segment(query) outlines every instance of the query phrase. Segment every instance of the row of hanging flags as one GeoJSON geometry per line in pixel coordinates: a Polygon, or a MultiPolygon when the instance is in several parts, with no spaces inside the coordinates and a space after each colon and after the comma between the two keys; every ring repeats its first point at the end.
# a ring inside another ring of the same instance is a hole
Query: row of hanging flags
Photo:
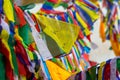
{"type": "Polygon", "coordinates": [[[119,77],[120,73],[120,57],[115,57],[117,58],[110,59],[101,63],[96,65],[97,66],[92,66],[92,67],[84,71],[82,71],[74,75],[73,75],[66,80],[120,80],[120,75],[119,77]]]}
{"type": "Polygon", "coordinates": [[[11,0],[0,0],[0,54],[0,70],[1,68],[0,76],[0,80],[19,80],[17,79],[26,80],[39,80],[44,75],[44,79],[51,80],[65,80],[74,73],[79,72],[86,69],[91,66],[89,62],[89,56],[88,54],[90,51],[91,46],[89,45],[92,43],[90,39],[91,31],[92,29],[93,31],[93,24],[98,18],[98,6],[97,6],[93,3],[87,0],[76,0],[69,4],[68,4],[67,0],[63,1],[59,0],[49,0],[44,2],[42,8],[35,14],[30,13],[28,9],[29,9],[31,5],[18,7],[15,3],[14,5],[11,0]],[[66,10],[66,12],[55,11],[54,8],[58,6],[63,6],[66,10]],[[42,71],[45,74],[41,75],[42,71]]]}
{"type": "Polygon", "coordinates": [[[111,47],[115,53],[116,56],[120,56],[120,1],[118,0],[102,0],[102,4],[100,14],[101,12],[100,23],[100,35],[102,39],[103,43],[105,40],[109,40],[111,43],[111,47]]]}

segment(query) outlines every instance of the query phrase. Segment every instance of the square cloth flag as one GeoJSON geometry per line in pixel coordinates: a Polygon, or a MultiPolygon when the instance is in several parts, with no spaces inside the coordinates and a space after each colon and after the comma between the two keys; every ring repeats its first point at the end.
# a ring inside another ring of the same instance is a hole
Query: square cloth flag
{"type": "Polygon", "coordinates": [[[37,14],[35,14],[36,18],[39,20],[39,24],[40,23],[43,30],[43,32],[44,32],[54,40],[55,40],[58,45],[65,53],[69,53],[72,47],[78,36],[79,30],[80,30],[79,26],[75,25],[60,21],[50,18],[48,18],[44,16],[37,14]]]}

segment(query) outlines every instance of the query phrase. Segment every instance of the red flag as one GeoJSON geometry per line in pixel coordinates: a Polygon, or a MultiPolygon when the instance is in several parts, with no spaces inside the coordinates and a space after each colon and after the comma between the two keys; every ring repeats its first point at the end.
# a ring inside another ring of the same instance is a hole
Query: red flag
{"type": "Polygon", "coordinates": [[[20,41],[16,40],[15,49],[16,56],[17,55],[19,55],[26,65],[30,65],[27,54],[25,49],[20,41]]]}
{"type": "Polygon", "coordinates": [[[37,22],[36,18],[32,13],[31,17],[36,24],[35,25],[36,28],[39,33],[40,31],[40,29],[37,22]]]}
{"type": "Polygon", "coordinates": [[[5,46],[2,42],[1,38],[0,41],[0,53],[2,53],[3,54],[5,58],[4,57],[5,63],[6,75],[9,80],[14,80],[14,77],[13,70],[10,63],[9,57],[10,53],[9,52],[5,46]]]}
{"type": "Polygon", "coordinates": [[[25,76],[26,76],[27,73],[26,72],[25,66],[22,64],[18,58],[17,56],[18,69],[20,75],[25,76]]]}
{"type": "Polygon", "coordinates": [[[20,27],[24,26],[26,23],[24,16],[24,14],[22,10],[16,5],[14,5],[15,10],[18,18],[19,19],[19,23],[20,27]]]}
{"type": "Polygon", "coordinates": [[[47,0],[48,2],[55,3],[55,4],[58,3],[58,0],[47,0]]]}

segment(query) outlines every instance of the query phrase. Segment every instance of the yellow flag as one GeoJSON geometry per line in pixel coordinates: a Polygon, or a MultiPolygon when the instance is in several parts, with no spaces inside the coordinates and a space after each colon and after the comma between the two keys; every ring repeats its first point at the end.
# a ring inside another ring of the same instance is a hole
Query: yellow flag
{"type": "Polygon", "coordinates": [[[27,80],[26,77],[27,76],[20,76],[21,80],[27,80]]]}
{"type": "Polygon", "coordinates": [[[30,60],[34,60],[34,57],[32,52],[28,50],[27,51],[28,55],[30,59],[30,60]]]}
{"type": "Polygon", "coordinates": [[[5,14],[9,21],[15,22],[14,17],[13,7],[11,1],[9,0],[2,0],[4,1],[3,4],[3,9],[5,14]]]}
{"type": "Polygon", "coordinates": [[[80,15],[76,12],[76,17],[78,21],[79,21],[82,26],[83,28],[84,26],[84,32],[86,35],[87,36],[91,34],[90,30],[89,30],[87,25],[80,15]]]}
{"type": "Polygon", "coordinates": [[[61,21],[56,20],[51,18],[48,18],[42,15],[36,14],[35,15],[41,25],[42,28],[45,33],[53,39],[55,40],[58,45],[64,52],[69,53],[72,47],[78,36],[79,30],[80,30],[79,26],[71,24],[61,21]]]}
{"type": "Polygon", "coordinates": [[[103,68],[106,63],[107,62],[102,62],[100,65],[100,67],[98,71],[99,76],[98,74],[98,80],[102,80],[103,75],[102,71],[103,73],[103,68]]]}
{"type": "Polygon", "coordinates": [[[50,73],[52,80],[65,80],[71,76],[73,74],[63,69],[54,63],[48,60],[47,62],[46,60],[46,64],[50,73]],[[51,65],[52,65],[52,66],[51,67],[51,65]]]}
{"type": "Polygon", "coordinates": [[[23,40],[19,35],[18,29],[19,28],[15,27],[15,31],[14,38],[17,40],[23,41],[23,40]]]}

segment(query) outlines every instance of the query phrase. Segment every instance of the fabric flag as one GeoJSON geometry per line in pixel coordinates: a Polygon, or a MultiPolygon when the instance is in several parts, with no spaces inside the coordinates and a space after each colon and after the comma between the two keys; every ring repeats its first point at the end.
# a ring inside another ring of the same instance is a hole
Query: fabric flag
{"type": "Polygon", "coordinates": [[[68,71],[68,66],[66,61],[64,57],[61,57],[61,60],[63,64],[64,65],[66,70],[68,71]]]}
{"type": "Polygon", "coordinates": [[[68,71],[71,72],[70,68],[71,68],[67,59],[65,55],[64,58],[64,59],[68,68],[67,72],[68,71]]]}
{"type": "Polygon", "coordinates": [[[62,68],[65,69],[64,63],[61,63],[63,62],[59,59],[61,58],[52,58],[52,60],[51,61],[55,63],[62,68]]]}
{"type": "Polygon", "coordinates": [[[19,76],[18,75],[18,66],[16,58],[16,55],[14,51],[14,47],[15,41],[13,36],[11,35],[9,35],[9,37],[8,41],[9,47],[11,52],[13,65],[14,67],[14,71],[15,75],[19,76]],[[12,42],[11,43],[11,41],[12,41],[12,42]]]}
{"type": "Polygon", "coordinates": [[[88,28],[88,26],[79,14],[76,12],[76,17],[78,21],[79,21],[82,26],[80,27],[83,27],[84,31],[83,31],[85,34],[87,36],[91,34],[88,28]]]}
{"type": "Polygon", "coordinates": [[[12,64],[12,56],[11,55],[10,49],[7,42],[8,42],[8,38],[9,38],[8,32],[6,30],[2,30],[0,37],[2,38],[2,42],[7,50],[7,51],[9,51],[8,55],[6,55],[6,58],[8,56],[8,59],[10,60],[10,64],[11,64],[12,69],[14,69],[13,64],[12,64]],[[9,56],[8,56],[9,55],[9,56]]]}
{"type": "Polygon", "coordinates": [[[26,77],[27,76],[20,76],[20,79],[23,80],[27,80],[26,77]]]}
{"type": "Polygon", "coordinates": [[[54,41],[56,40],[54,40],[49,36],[46,34],[45,33],[45,37],[47,45],[47,46],[53,57],[55,57],[61,55],[63,53],[60,49],[56,42],[54,41]],[[51,45],[52,45],[52,46],[51,47],[51,45]]]}
{"type": "Polygon", "coordinates": [[[74,58],[74,62],[77,67],[77,71],[80,71],[81,70],[80,66],[79,61],[77,58],[77,56],[75,52],[74,47],[72,47],[72,53],[74,58]]]}
{"type": "Polygon", "coordinates": [[[120,73],[120,59],[118,57],[116,64],[117,62],[117,69],[120,73]]]}
{"type": "Polygon", "coordinates": [[[68,16],[72,18],[70,19],[72,19],[74,24],[77,25],[79,24],[77,22],[74,18],[74,16],[72,11],[70,10],[66,11],[69,13],[67,14],[71,16],[68,16]]]}
{"type": "Polygon", "coordinates": [[[91,77],[91,80],[95,80],[97,76],[96,75],[96,66],[92,66],[94,67],[90,67],[92,68],[88,70],[91,77]]]}
{"type": "Polygon", "coordinates": [[[99,76],[98,74],[98,80],[102,80],[102,74],[104,73],[102,73],[104,65],[106,64],[106,62],[102,62],[100,65],[100,67],[98,71],[99,76]]]}
{"type": "Polygon", "coordinates": [[[44,62],[41,56],[38,58],[40,58],[40,62],[43,73],[44,71],[45,76],[44,77],[43,75],[44,79],[51,80],[51,76],[48,70],[48,68],[45,61],[44,62]]]}
{"type": "Polygon", "coordinates": [[[103,71],[103,76],[104,80],[110,80],[110,60],[108,60],[105,65],[103,71]]]}
{"type": "Polygon", "coordinates": [[[53,10],[53,6],[54,4],[49,2],[45,2],[42,6],[41,10],[53,10]]]}
{"type": "Polygon", "coordinates": [[[18,29],[19,28],[15,27],[15,33],[14,37],[16,41],[15,47],[15,51],[16,55],[21,57],[22,59],[23,64],[28,65],[30,65],[29,61],[26,50],[23,45],[22,42],[23,41],[21,37],[19,36],[18,29]]]}
{"type": "Polygon", "coordinates": [[[71,24],[60,21],[55,20],[51,18],[47,18],[44,16],[38,15],[40,14],[35,14],[36,18],[40,21],[39,22],[42,26],[43,31],[48,35],[55,40],[58,45],[64,52],[69,53],[72,47],[78,36],[79,31],[80,29],[78,28],[80,27],[72,24],[71,24]]]}
{"type": "Polygon", "coordinates": [[[14,5],[15,11],[16,11],[17,19],[19,22],[18,26],[19,24],[21,28],[22,27],[27,24],[26,23],[26,22],[24,18],[24,14],[22,10],[16,5],[14,5]]]}
{"type": "Polygon", "coordinates": [[[89,0],[91,1],[86,0],[83,0],[84,3],[88,6],[90,7],[88,8],[92,8],[90,9],[97,11],[98,9],[98,3],[97,2],[99,1],[95,0],[89,0]]]}
{"type": "Polygon", "coordinates": [[[75,66],[72,60],[70,55],[71,55],[73,54],[69,54],[68,56],[67,54],[67,58],[69,62],[69,64],[71,67],[71,71],[74,72],[74,68],[75,66]]]}
{"type": "Polygon", "coordinates": [[[34,59],[33,53],[27,49],[26,49],[28,57],[29,57],[32,62],[34,59]]]}
{"type": "Polygon", "coordinates": [[[92,80],[89,72],[87,70],[86,73],[86,80],[92,80]]]}
{"type": "Polygon", "coordinates": [[[116,41],[111,38],[110,39],[112,48],[114,51],[116,56],[119,56],[120,55],[119,52],[120,49],[118,48],[120,45],[120,44],[116,42],[116,41]]]}
{"type": "Polygon", "coordinates": [[[24,65],[24,64],[21,63],[19,58],[17,56],[16,59],[17,57],[17,61],[18,67],[19,75],[26,76],[27,74],[26,69],[24,65]]]}
{"type": "Polygon", "coordinates": [[[104,22],[101,21],[100,24],[100,37],[102,38],[102,42],[104,42],[106,37],[105,34],[105,26],[104,22]]]}
{"type": "MultiPolygon", "coordinates": [[[[72,24],[74,23],[74,22],[71,15],[68,13],[68,22],[72,24]]],[[[77,20],[76,23],[77,25],[77,20]]]]}
{"type": "Polygon", "coordinates": [[[0,76],[0,80],[6,80],[5,73],[5,65],[4,58],[3,54],[0,53],[0,70],[1,68],[0,76]]]}
{"type": "Polygon", "coordinates": [[[65,69],[65,67],[61,61],[60,58],[57,58],[57,62],[60,67],[64,69],[65,69]]]}
{"type": "Polygon", "coordinates": [[[15,22],[14,15],[14,11],[13,6],[11,0],[4,0],[3,5],[3,9],[5,14],[9,21],[15,22]]]}
{"type": "Polygon", "coordinates": [[[6,30],[2,30],[0,37],[1,38],[3,39],[0,39],[0,46],[1,44],[0,49],[0,53],[2,53],[5,57],[5,64],[6,76],[8,79],[13,80],[14,79],[13,75],[14,76],[13,72],[14,66],[13,66],[11,53],[7,42],[8,42],[8,38],[9,36],[6,30]]]}
{"type": "Polygon", "coordinates": [[[77,59],[80,60],[80,54],[76,45],[74,43],[73,48],[74,48],[77,59]]]}
{"type": "Polygon", "coordinates": [[[84,19],[82,20],[85,20],[86,24],[90,26],[91,28],[93,24],[91,17],[90,17],[88,13],[87,15],[87,12],[83,11],[85,10],[80,7],[80,5],[79,7],[76,3],[75,6],[78,11],[79,15],[82,15],[80,16],[84,19]]]}
{"type": "Polygon", "coordinates": [[[46,64],[51,75],[52,80],[65,80],[71,76],[72,74],[61,68],[59,66],[52,62],[48,60],[47,59],[46,64]],[[54,69],[54,73],[53,71],[54,69]],[[52,66],[51,67],[51,65],[52,65],[52,66]]]}
{"type": "Polygon", "coordinates": [[[37,31],[40,32],[40,28],[37,22],[37,20],[35,16],[36,15],[31,14],[31,18],[33,19],[36,24],[35,25],[37,31]]]}
{"type": "Polygon", "coordinates": [[[49,2],[56,4],[60,1],[62,0],[46,0],[49,2]]]}
{"type": "Polygon", "coordinates": [[[79,1],[74,2],[81,7],[88,15],[89,13],[90,18],[91,16],[92,21],[96,21],[94,20],[98,19],[99,15],[97,14],[96,13],[96,12],[90,9],[81,2],[79,1]]]}
{"type": "Polygon", "coordinates": [[[70,71],[71,73],[72,71],[72,66],[67,57],[66,56],[67,59],[65,60],[67,60],[70,71]]]}
{"type": "Polygon", "coordinates": [[[19,59],[20,59],[23,64],[27,66],[28,65],[30,65],[26,51],[21,42],[17,40],[16,43],[15,47],[15,51],[16,55],[20,57],[19,59]]]}
{"type": "Polygon", "coordinates": [[[28,23],[22,27],[19,27],[18,30],[20,36],[23,40],[26,45],[30,45],[33,41],[34,43],[34,40],[31,32],[30,25],[29,27],[28,23]]]}
{"type": "Polygon", "coordinates": [[[0,14],[4,13],[3,12],[3,0],[0,0],[0,14]]]}

